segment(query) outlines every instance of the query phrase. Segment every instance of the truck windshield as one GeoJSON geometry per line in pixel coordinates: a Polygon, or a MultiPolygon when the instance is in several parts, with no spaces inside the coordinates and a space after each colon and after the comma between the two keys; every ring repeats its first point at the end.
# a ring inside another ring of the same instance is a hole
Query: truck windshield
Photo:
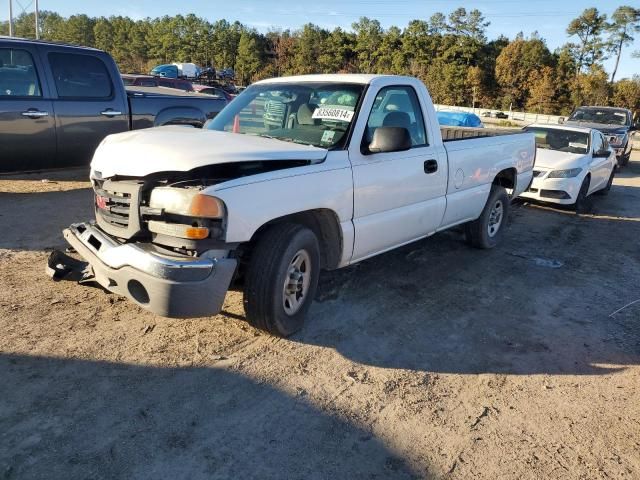
{"type": "Polygon", "coordinates": [[[578,108],[569,118],[569,121],[573,121],[591,123],[618,125],[624,126],[629,124],[626,111],[622,110],[602,109],[591,108],[585,109],[578,108]]]}
{"type": "Polygon", "coordinates": [[[526,127],[524,130],[535,134],[536,148],[555,150],[569,153],[584,154],[588,153],[589,149],[589,134],[585,132],[552,128],[526,127]]]}
{"type": "Polygon", "coordinates": [[[356,109],[363,91],[364,85],[335,83],[302,83],[296,84],[282,83],[256,85],[249,87],[235,99],[208,125],[208,129],[273,138],[289,142],[304,144],[330,149],[341,148],[356,117],[356,109]]]}

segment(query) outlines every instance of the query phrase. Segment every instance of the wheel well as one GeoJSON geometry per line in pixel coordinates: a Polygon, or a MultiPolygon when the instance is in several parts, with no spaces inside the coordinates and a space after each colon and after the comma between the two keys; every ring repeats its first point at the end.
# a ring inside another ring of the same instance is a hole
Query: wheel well
{"type": "Polygon", "coordinates": [[[330,270],[337,268],[342,256],[343,246],[342,235],[338,218],[336,214],[332,210],[326,209],[316,209],[307,211],[299,212],[274,219],[261,226],[254,234],[247,247],[249,251],[267,229],[276,224],[285,223],[294,223],[306,226],[314,232],[318,240],[320,246],[321,264],[321,268],[330,270]]]}
{"type": "Polygon", "coordinates": [[[517,172],[515,168],[509,168],[499,172],[493,180],[493,184],[501,186],[507,189],[515,190],[517,181],[517,172]]]}

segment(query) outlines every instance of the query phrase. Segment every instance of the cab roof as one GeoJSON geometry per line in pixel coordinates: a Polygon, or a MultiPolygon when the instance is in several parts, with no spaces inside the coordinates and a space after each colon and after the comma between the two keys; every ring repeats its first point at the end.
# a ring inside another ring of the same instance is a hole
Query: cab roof
{"type": "Polygon", "coordinates": [[[47,45],[67,47],[76,49],[91,50],[89,51],[103,52],[102,50],[91,47],[82,46],[63,42],[47,40],[40,40],[30,39],[19,37],[12,37],[0,35],[0,42],[7,42],[14,43],[18,45],[23,44],[32,44],[47,45]]]}
{"type": "Polygon", "coordinates": [[[351,83],[367,85],[379,80],[392,80],[413,83],[417,81],[416,77],[377,74],[314,74],[310,75],[302,75],[272,78],[255,82],[255,84],[293,83],[321,82],[328,83],[351,83]]]}

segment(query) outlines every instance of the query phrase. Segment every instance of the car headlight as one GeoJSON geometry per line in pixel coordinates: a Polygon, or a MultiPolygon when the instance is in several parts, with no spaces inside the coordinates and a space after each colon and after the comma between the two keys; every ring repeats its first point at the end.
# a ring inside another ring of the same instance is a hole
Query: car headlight
{"type": "Polygon", "coordinates": [[[578,176],[582,172],[582,168],[573,168],[575,169],[559,170],[555,170],[550,172],[547,178],[572,178],[578,176]]]}
{"type": "Polygon", "coordinates": [[[150,201],[150,207],[164,210],[164,212],[179,215],[202,218],[223,218],[224,214],[224,205],[222,201],[214,197],[200,193],[200,190],[186,188],[164,187],[157,187],[152,190],[150,201]]]}
{"type": "Polygon", "coordinates": [[[616,146],[620,146],[624,144],[626,140],[627,135],[625,134],[615,134],[610,137],[610,144],[616,146]]]}

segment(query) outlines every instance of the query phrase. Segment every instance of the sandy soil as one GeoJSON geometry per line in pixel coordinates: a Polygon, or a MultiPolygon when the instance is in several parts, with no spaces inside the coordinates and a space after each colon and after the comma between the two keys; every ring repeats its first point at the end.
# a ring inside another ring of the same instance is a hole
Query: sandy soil
{"type": "Polygon", "coordinates": [[[69,282],[52,282],[43,274],[48,249],[64,246],[60,230],[73,221],[91,218],[90,191],[83,172],[0,178],[0,479],[27,479],[376,478],[640,478],[640,302],[614,312],[640,297],[640,155],[619,175],[609,196],[594,198],[593,214],[578,216],[568,211],[521,204],[514,207],[505,244],[489,252],[468,249],[457,232],[444,233],[341,271],[325,273],[306,328],[289,340],[275,339],[253,329],[244,322],[240,294],[228,293],[224,313],[213,318],[172,320],[156,317],[116,296],[69,282]]]}

